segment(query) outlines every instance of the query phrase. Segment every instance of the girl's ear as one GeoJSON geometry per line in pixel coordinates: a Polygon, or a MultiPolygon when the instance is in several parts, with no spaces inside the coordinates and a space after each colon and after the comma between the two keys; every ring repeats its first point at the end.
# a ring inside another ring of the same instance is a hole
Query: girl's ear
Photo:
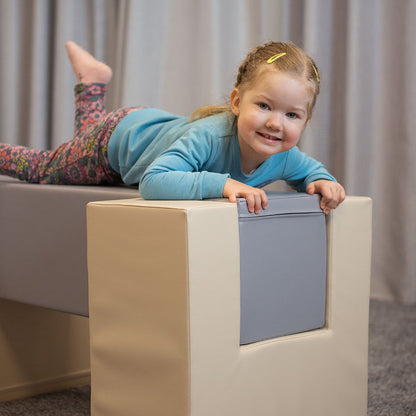
{"type": "Polygon", "coordinates": [[[240,93],[238,89],[236,88],[234,88],[231,93],[230,98],[230,106],[232,111],[235,116],[239,116],[239,112],[240,112],[239,108],[240,104],[240,93]]]}

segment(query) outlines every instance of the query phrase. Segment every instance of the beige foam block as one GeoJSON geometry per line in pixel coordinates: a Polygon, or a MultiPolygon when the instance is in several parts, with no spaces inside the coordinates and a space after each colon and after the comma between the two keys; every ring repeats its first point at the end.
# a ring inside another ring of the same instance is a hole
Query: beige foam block
{"type": "Polygon", "coordinates": [[[288,336],[240,347],[239,342],[240,301],[239,292],[239,247],[237,210],[233,203],[211,201],[157,202],[137,200],[89,204],[88,210],[88,259],[90,286],[90,318],[92,386],[92,414],[103,416],[119,413],[126,415],[184,415],[199,416],[212,415],[237,416],[257,414],[266,415],[365,415],[367,400],[368,311],[371,249],[371,199],[349,197],[327,220],[328,245],[327,296],[327,316],[325,329],[288,336]]]}

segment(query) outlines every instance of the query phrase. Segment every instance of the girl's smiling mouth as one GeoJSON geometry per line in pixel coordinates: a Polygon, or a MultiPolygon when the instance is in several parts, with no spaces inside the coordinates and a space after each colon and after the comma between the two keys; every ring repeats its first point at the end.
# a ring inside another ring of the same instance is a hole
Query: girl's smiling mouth
{"type": "Polygon", "coordinates": [[[266,139],[272,141],[277,142],[275,141],[280,141],[283,140],[277,137],[266,134],[265,133],[257,132],[257,134],[266,139]]]}

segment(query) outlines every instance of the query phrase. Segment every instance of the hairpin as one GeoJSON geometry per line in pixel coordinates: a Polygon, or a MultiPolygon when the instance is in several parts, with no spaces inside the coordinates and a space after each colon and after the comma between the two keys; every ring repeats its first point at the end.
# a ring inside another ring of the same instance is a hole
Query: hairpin
{"type": "Polygon", "coordinates": [[[320,80],[319,74],[318,72],[315,66],[316,65],[312,65],[314,71],[316,75],[317,81],[319,84],[320,80]]]}
{"type": "Polygon", "coordinates": [[[274,55],[267,60],[267,63],[272,63],[281,57],[287,54],[284,52],[282,53],[281,53],[274,55]]]}

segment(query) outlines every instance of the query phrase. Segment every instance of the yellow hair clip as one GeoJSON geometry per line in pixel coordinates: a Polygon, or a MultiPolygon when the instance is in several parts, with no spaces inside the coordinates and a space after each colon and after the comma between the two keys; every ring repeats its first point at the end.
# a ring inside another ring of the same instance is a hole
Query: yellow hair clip
{"type": "Polygon", "coordinates": [[[318,72],[314,64],[313,66],[312,64],[313,68],[313,69],[316,75],[317,81],[319,84],[320,80],[319,74],[318,72]]]}
{"type": "Polygon", "coordinates": [[[272,63],[281,57],[287,54],[284,52],[282,53],[281,53],[274,55],[267,60],[267,63],[272,63]]]}

